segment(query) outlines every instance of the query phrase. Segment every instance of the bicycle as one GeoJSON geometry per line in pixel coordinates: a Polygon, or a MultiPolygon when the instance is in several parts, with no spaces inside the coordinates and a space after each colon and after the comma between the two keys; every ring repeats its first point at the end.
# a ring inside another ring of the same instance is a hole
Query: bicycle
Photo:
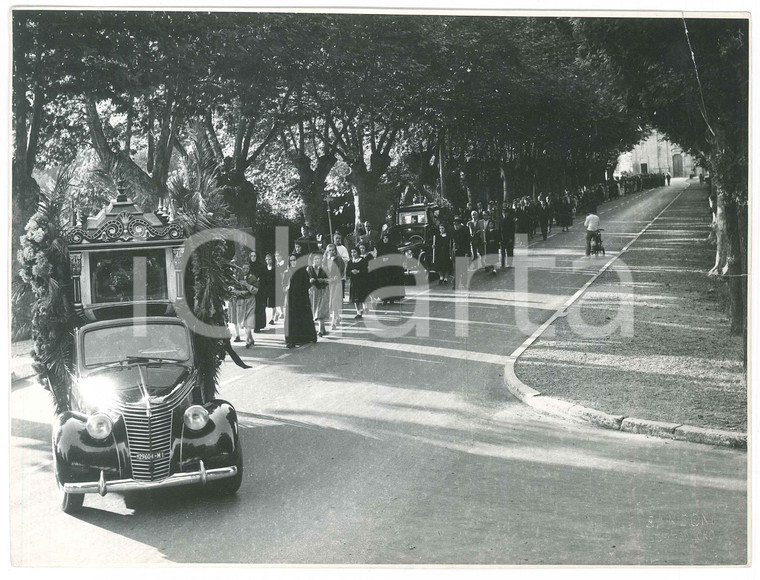
{"type": "Polygon", "coordinates": [[[592,237],[590,243],[591,254],[596,257],[601,252],[602,256],[606,255],[602,240],[601,232],[605,229],[599,229],[594,232],[592,237]]]}

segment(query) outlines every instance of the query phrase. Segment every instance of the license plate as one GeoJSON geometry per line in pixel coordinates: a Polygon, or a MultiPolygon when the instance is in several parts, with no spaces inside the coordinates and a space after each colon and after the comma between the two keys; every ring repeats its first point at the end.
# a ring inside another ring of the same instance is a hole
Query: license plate
{"type": "Polygon", "coordinates": [[[153,452],[141,452],[135,454],[135,459],[143,461],[151,461],[161,459],[165,457],[166,452],[162,451],[157,451],[153,452]]]}

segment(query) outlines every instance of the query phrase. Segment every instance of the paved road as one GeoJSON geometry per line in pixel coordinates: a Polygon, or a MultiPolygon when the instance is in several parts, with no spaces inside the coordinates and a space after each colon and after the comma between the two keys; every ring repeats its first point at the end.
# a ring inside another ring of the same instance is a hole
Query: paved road
{"type": "MultiPolygon", "coordinates": [[[[405,303],[380,310],[376,320],[389,327],[419,322],[420,328],[391,339],[367,330],[372,321],[352,322],[315,345],[287,351],[275,330],[259,335],[253,351],[240,350],[255,368],[245,371],[225,362],[220,393],[240,410],[246,466],[243,487],[234,499],[212,500],[186,494],[161,495],[130,511],[119,496],[87,498],[84,512],[75,518],[56,511],[49,448],[49,415],[40,388],[21,385],[11,395],[12,439],[11,535],[14,561],[22,565],[220,562],[243,563],[383,564],[741,564],[747,560],[747,455],[743,452],[595,429],[538,415],[507,394],[502,377],[504,358],[604,264],[602,259],[577,261],[583,246],[582,226],[576,222],[574,230],[534,244],[523,257],[532,265],[525,289],[516,280],[516,269],[492,277],[477,272],[467,296],[468,318],[457,315],[462,306],[451,290],[436,286],[415,290],[405,303]]],[[[672,186],[610,202],[601,208],[608,257],[618,251],[688,184],[675,179],[672,186]]]]}

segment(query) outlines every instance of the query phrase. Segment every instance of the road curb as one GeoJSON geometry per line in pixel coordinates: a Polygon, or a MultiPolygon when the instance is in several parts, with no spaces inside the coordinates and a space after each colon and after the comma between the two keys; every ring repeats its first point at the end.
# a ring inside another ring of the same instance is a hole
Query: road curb
{"type": "MultiPolygon", "coordinates": [[[[594,425],[602,428],[655,437],[747,450],[747,435],[743,433],[691,426],[682,424],[632,418],[621,415],[613,415],[577,404],[548,396],[522,382],[516,375],[515,365],[520,356],[574,303],[612,262],[608,262],[596,275],[542,325],[519,347],[506,359],[504,371],[504,381],[508,391],[519,400],[539,412],[569,420],[594,425]]],[[[622,255],[638,237],[637,235],[618,255],[622,255]]],[[[680,195],[679,193],[657,217],[663,213],[680,195]]],[[[639,235],[649,227],[648,225],[639,235]]]]}
{"type": "Polygon", "coordinates": [[[674,438],[675,429],[681,426],[681,424],[633,418],[628,417],[622,420],[620,430],[626,432],[638,434],[642,434],[664,438],[674,438]]]}
{"type": "Polygon", "coordinates": [[[747,434],[686,425],[633,418],[622,415],[613,415],[577,404],[545,395],[524,383],[517,377],[514,369],[517,358],[510,358],[505,364],[504,381],[509,392],[521,401],[537,411],[549,415],[597,426],[602,428],[649,436],[747,450],[747,434]]]}

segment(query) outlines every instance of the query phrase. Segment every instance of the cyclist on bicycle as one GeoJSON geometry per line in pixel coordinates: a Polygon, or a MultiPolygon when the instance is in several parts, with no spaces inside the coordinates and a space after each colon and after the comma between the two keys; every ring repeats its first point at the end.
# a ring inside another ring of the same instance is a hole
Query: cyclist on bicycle
{"type": "Polygon", "coordinates": [[[596,212],[596,208],[592,206],[589,210],[584,223],[585,228],[586,226],[585,253],[586,257],[590,257],[591,251],[591,240],[598,232],[600,224],[600,219],[596,212]]]}

